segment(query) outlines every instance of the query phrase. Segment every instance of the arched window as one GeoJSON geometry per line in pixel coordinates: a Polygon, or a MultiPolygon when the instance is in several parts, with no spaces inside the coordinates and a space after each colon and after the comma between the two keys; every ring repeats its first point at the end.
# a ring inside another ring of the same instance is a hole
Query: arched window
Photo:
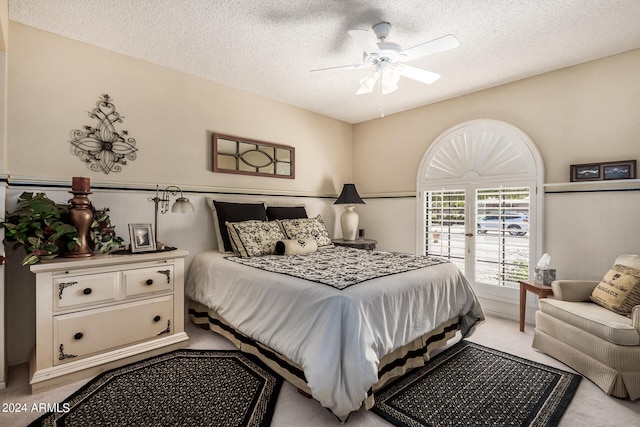
{"type": "Polygon", "coordinates": [[[422,159],[417,178],[418,253],[448,258],[462,270],[467,278],[481,293],[504,295],[503,289],[514,289],[518,287],[518,280],[527,280],[542,247],[543,161],[535,145],[523,131],[507,123],[493,120],[474,120],[457,125],[440,135],[431,145],[422,159]]]}

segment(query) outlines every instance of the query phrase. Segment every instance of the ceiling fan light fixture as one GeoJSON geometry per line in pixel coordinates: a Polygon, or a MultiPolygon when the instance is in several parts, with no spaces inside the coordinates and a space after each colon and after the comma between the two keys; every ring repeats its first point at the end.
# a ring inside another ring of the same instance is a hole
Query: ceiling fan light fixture
{"type": "Polygon", "coordinates": [[[401,76],[426,84],[431,84],[440,78],[439,74],[404,64],[405,62],[458,47],[459,43],[456,37],[451,34],[402,50],[400,45],[386,40],[391,28],[391,24],[387,22],[380,22],[369,30],[361,29],[355,29],[347,32],[363,52],[363,59],[362,64],[351,65],[321,69],[311,71],[332,71],[342,69],[360,69],[367,68],[372,70],[369,74],[359,80],[360,85],[355,95],[370,93],[377,89],[381,117],[384,117],[383,108],[383,95],[391,93],[398,89],[398,84],[401,76]]]}
{"type": "Polygon", "coordinates": [[[372,92],[380,76],[380,72],[378,69],[377,71],[370,73],[364,77],[359,81],[360,87],[356,93],[358,95],[372,92]]]}
{"type": "Polygon", "coordinates": [[[382,73],[382,77],[381,81],[382,87],[382,93],[386,95],[393,92],[398,89],[398,83],[400,79],[400,73],[393,66],[389,66],[384,69],[382,73]]]}

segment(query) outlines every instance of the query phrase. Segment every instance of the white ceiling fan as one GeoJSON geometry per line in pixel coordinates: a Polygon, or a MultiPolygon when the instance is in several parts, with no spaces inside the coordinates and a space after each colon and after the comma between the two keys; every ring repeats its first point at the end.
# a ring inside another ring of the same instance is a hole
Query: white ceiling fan
{"type": "Polygon", "coordinates": [[[439,74],[405,64],[408,61],[454,48],[460,46],[457,38],[451,34],[402,50],[398,44],[386,41],[392,25],[387,22],[382,22],[372,26],[372,31],[363,29],[350,30],[348,33],[363,50],[363,62],[359,64],[319,69],[311,71],[334,71],[346,69],[371,69],[371,72],[360,80],[360,86],[356,93],[358,95],[372,92],[379,81],[380,108],[382,112],[382,95],[391,93],[397,89],[399,80],[401,76],[407,77],[425,84],[431,84],[440,78],[439,74]]]}

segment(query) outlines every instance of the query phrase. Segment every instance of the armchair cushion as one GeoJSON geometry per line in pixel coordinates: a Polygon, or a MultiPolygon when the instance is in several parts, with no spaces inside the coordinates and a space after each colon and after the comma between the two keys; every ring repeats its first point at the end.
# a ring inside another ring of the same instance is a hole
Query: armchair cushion
{"type": "Polygon", "coordinates": [[[631,318],[631,311],[635,306],[640,304],[640,270],[632,267],[619,264],[615,264],[593,291],[590,299],[597,304],[614,312],[631,318]]]}
{"type": "Polygon", "coordinates": [[[559,280],[553,281],[551,285],[553,290],[554,298],[565,301],[581,302],[590,301],[590,297],[596,287],[600,281],[573,280],[568,280],[559,280]]]}
{"type": "MultiPolygon", "coordinates": [[[[630,319],[591,302],[571,302],[548,298],[539,300],[540,311],[582,330],[599,337],[614,344],[628,346],[635,346],[640,344],[640,331],[634,327],[634,322],[630,319]]],[[[640,308],[635,309],[636,316],[640,315],[640,308]]],[[[639,320],[634,318],[635,321],[639,320]]]]}

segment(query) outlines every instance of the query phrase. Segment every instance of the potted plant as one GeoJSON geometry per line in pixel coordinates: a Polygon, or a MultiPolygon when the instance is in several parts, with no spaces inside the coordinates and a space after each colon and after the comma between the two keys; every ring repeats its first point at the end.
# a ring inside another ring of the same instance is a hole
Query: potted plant
{"type": "MultiPolygon", "coordinates": [[[[26,255],[22,262],[23,266],[34,264],[42,260],[51,259],[70,251],[79,244],[77,229],[69,222],[69,204],[58,204],[49,199],[44,193],[34,193],[24,192],[19,198],[18,204],[15,210],[7,214],[5,220],[0,223],[0,227],[5,228],[5,243],[13,244],[13,248],[25,247],[26,255]]],[[[108,253],[122,245],[123,240],[117,236],[109,218],[108,209],[96,210],[92,208],[94,214],[89,233],[90,240],[93,245],[93,250],[102,253],[108,253]]]]}

